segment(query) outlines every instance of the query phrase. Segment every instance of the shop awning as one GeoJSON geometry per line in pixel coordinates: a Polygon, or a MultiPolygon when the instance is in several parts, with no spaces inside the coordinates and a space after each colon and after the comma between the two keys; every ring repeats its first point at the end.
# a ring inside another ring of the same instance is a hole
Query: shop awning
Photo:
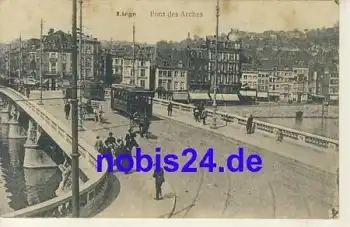
{"type": "Polygon", "coordinates": [[[332,95],[328,98],[330,98],[330,100],[339,100],[339,96],[337,95],[332,95]]]}
{"type": "Polygon", "coordinates": [[[255,97],[256,97],[257,93],[257,91],[247,91],[241,90],[239,91],[242,96],[255,97]]]}
{"type": "Polygon", "coordinates": [[[240,101],[239,96],[236,94],[222,94],[224,101],[240,101]]]}
{"type": "Polygon", "coordinates": [[[316,94],[309,94],[313,97],[320,98],[325,98],[325,96],[316,94]]]}
{"type": "Polygon", "coordinates": [[[279,98],[280,94],[281,93],[269,92],[268,95],[271,96],[276,96],[274,97],[278,96],[279,98]]]}
{"type": "MultiPolygon", "coordinates": [[[[222,94],[216,94],[216,100],[219,101],[224,101],[222,94]]],[[[214,98],[214,94],[212,93],[211,92],[210,96],[213,101],[214,98]]]]}
{"type": "Polygon", "coordinates": [[[206,93],[190,93],[189,96],[191,100],[210,100],[210,98],[208,94],[206,93]]]}
{"type": "Polygon", "coordinates": [[[261,98],[268,98],[268,92],[258,92],[257,96],[261,98]]]}
{"type": "Polygon", "coordinates": [[[173,95],[173,100],[188,100],[188,94],[187,92],[177,93],[174,92],[173,95]]]}

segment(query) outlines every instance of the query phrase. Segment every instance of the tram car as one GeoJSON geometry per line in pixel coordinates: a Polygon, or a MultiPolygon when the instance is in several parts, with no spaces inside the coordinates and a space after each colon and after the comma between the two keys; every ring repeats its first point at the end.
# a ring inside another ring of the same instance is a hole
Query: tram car
{"type": "Polygon", "coordinates": [[[105,99],[105,87],[103,83],[103,82],[84,81],[82,89],[83,95],[84,98],[89,100],[104,101],[105,99]]]}
{"type": "Polygon", "coordinates": [[[125,84],[113,84],[111,87],[111,109],[127,116],[131,118],[136,111],[140,114],[140,120],[142,124],[145,115],[150,119],[152,118],[153,104],[154,92],[143,88],[125,84]]]}

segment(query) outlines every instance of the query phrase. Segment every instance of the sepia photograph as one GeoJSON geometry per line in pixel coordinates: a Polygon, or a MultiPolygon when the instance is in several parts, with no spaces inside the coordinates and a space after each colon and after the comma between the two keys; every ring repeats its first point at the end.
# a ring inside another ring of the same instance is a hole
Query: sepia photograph
{"type": "Polygon", "coordinates": [[[307,219],[338,220],[343,213],[339,208],[339,29],[340,6],[338,1],[323,1],[163,0],[1,0],[0,8],[0,218],[100,218],[215,219],[307,219]]]}

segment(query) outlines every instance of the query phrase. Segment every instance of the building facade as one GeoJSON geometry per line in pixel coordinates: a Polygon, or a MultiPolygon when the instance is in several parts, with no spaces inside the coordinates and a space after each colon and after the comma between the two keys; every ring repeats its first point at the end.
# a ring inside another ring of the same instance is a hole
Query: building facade
{"type": "Polygon", "coordinates": [[[215,37],[206,37],[206,47],[208,51],[208,55],[209,61],[208,69],[209,73],[207,79],[211,84],[212,89],[215,84],[214,77],[216,68],[217,69],[216,84],[217,87],[221,93],[234,93],[237,88],[237,84],[241,84],[241,78],[242,74],[241,69],[241,63],[242,41],[237,38],[230,39],[230,38],[225,36],[223,37],[219,37],[218,44],[218,64],[216,67],[216,58],[215,53],[216,45],[216,41],[215,37]]]}
{"type": "Polygon", "coordinates": [[[150,60],[143,58],[136,58],[133,65],[133,58],[131,57],[125,56],[122,62],[123,66],[122,71],[122,83],[130,84],[134,84],[139,87],[142,87],[146,89],[150,89],[150,66],[151,68],[150,60]],[[133,68],[134,70],[134,76],[133,73],[133,68]]]}
{"type": "Polygon", "coordinates": [[[188,84],[188,71],[184,66],[182,62],[180,61],[177,65],[169,66],[171,65],[158,66],[156,67],[155,76],[155,87],[162,87],[166,89],[168,91],[183,91],[187,90],[188,84]]]}

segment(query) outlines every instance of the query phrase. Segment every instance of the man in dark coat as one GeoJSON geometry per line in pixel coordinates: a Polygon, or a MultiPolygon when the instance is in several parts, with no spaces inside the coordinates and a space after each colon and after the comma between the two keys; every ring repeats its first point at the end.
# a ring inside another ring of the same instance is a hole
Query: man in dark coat
{"type": "Polygon", "coordinates": [[[164,171],[162,167],[157,171],[156,168],[154,171],[153,178],[155,178],[156,197],[154,198],[157,200],[163,199],[162,198],[162,185],[165,181],[164,175],[164,171]]]}
{"type": "Polygon", "coordinates": [[[66,119],[69,119],[69,116],[71,107],[69,102],[67,102],[64,106],[64,110],[66,119]]]}
{"type": "Polygon", "coordinates": [[[173,107],[171,102],[170,101],[167,107],[168,115],[168,116],[172,116],[172,111],[173,107]]]}
{"type": "Polygon", "coordinates": [[[150,122],[146,114],[143,121],[143,122],[141,126],[140,135],[142,137],[146,136],[147,137],[148,132],[150,124],[150,122]]]}
{"type": "Polygon", "coordinates": [[[247,120],[246,127],[247,134],[251,134],[252,132],[253,118],[253,117],[254,116],[250,115],[247,120]]]}

